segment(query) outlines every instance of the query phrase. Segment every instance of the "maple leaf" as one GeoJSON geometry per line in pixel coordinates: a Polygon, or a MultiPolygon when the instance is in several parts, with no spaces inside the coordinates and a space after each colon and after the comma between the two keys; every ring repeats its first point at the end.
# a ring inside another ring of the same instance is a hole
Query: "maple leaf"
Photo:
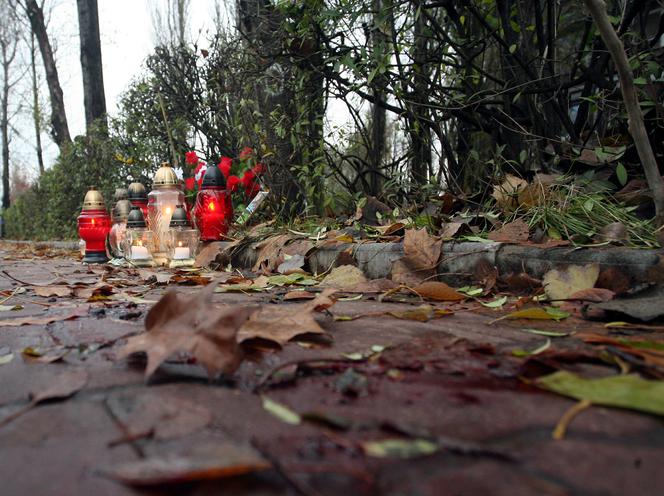
{"type": "Polygon", "coordinates": [[[330,288],[322,292],[314,299],[306,303],[285,305],[277,307],[273,306],[263,307],[249,318],[238,333],[238,341],[241,342],[249,339],[258,338],[270,340],[282,345],[294,337],[305,333],[326,334],[325,330],[318,324],[314,317],[314,312],[320,312],[332,306],[336,301],[329,297],[337,290],[330,288]]]}
{"type": "Polygon", "coordinates": [[[119,354],[119,359],[138,352],[145,352],[149,358],[145,373],[147,378],[172,354],[179,351],[191,353],[207,371],[209,376],[213,377],[220,373],[233,373],[241,363],[242,353],[236,339],[237,331],[257,308],[247,306],[218,309],[211,305],[212,295],[216,285],[210,284],[203,290],[191,296],[185,296],[170,290],[153,306],[146,317],[146,332],[130,338],[119,354]]]}

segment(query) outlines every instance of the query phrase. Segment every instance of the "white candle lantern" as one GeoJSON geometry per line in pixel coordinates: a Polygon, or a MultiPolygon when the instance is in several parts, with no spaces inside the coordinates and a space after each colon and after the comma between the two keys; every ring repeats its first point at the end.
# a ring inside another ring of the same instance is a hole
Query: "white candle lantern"
{"type": "Polygon", "coordinates": [[[184,194],[178,187],[178,180],[174,170],[168,163],[163,163],[161,167],[156,171],[153,183],[153,189],[148,195],[148,214],[147,223],[154,236],[154,251],[153,256],[161,261],[167,257],[169,236],[170,223],[171,217],[177,205],[184,205],[184,194]]]}
{"type": "Polygon", "coordinates": [[[128,216],[127,225],[123,246],[123,251],[127,260],[132,264],[138,266],[150,266],[154,265],[152,253],[154,239],[152,231],[148,229],[140,207],[133,206],[128,216]]]}
{"type": "Polygon", "coordinates": [[[193,266],[200,238],[199,231],[192,227],[183,205],[178,204],[170,220],[169,243],[169,248],[168,257],[170,261],[169,266],[172,267],[193,266]]]}

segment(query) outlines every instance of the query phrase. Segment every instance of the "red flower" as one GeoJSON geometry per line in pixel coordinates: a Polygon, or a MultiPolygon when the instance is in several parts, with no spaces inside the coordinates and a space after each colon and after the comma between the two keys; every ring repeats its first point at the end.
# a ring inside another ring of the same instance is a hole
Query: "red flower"
{"type": "Polygon", "coordinates": [[[242,183],[245,188],[249,187],[250,184],[254,181],[255,175],[253,171],[251,170],[246,170],[241,180],[242,183]]]}
{"type": "Polygon", "coordinates": [[[244,147],[241,151],[239,155],[239,159],[243,161],[253,156],[253,149],[249,147],[244,147]]]}
{"type": "Polygon", "coordinates": [[[241,181],[237,176],[232,175],[228,177],[227,182],[227,189],[232,192],[237,191],[238,188],[241,181]]]}
{"type": "Polygon", "coordinates": [[[222,157],[218,165],[219,168],[225,178],[229,178],[231,169],[232,163],[232,159],[229,157],[222,157]]]}
{"type": "Polygon", "coordinates": [[[195,179],[194,177],[190,177],[185,179],[185,189],[191,191],[193,191],[195,188],[195,179]]]}
{"type": "Polygon", "coordinates": [[[191,165],[195,165],[198,164],[199,160],[197,155],[195,151],[190,151],[185,153],[185,160],[187,164],[191,165]]]}
{"type": "Polygon", "coordinates": [[[245,193],[248,199],[250,200],[252,199],[257,195],[260,190],[260,188],[259,184],[255,182],[251,182],[250,184],[245,187],[245,193]]]}
{"type": "Polygon", "coordinates": [[[253,169],[254,174],[256,175],[260,175],[264,173],[266,169],[264,164],[260,163],[257,163],[253,169]]]}

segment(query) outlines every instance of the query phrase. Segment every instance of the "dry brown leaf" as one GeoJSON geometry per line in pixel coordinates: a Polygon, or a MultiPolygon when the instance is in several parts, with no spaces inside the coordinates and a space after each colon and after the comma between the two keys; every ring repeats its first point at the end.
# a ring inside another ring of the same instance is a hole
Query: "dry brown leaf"
{"type": "Polygon", "coordinates": [[[62,297],[71,296],[73,293],[73,289],[68,286],[55,285],[53,286],[33,286],[32,288],[36,295],[39,296],[48,298],[51,297],[62,297]]]}
{"type": "Polygon", "coordinates": [[[27,325],[46,325],[55,322],[75,319],[84,315],[87,314],[88,309],[87,305],[83,308],[79,307],[73,311],[68,313],[56,315],[42,316],[43,315],[35,316],[22,317],[11,319],[0,319],[0,327],[9,327],[27,325]]]}
{"type": "Polygon", "coordinates": [[[282,250],[287,243],[292,239],[292,235],[282,234],[269,237],[256,245],[257,254],[257,258],[252,270],[256,272],[262,270],[269,272],[274,272],[279,265],[284,261],[282,250]]]}
{"type": "Polygon", "coordinates": [[[588,302],[593,302],[598,303],[612,300],[615,296],[614,292],[610,290],[601,288],[586,288],[578,291],[570,295],[568,299],[575,300],[580,300],[588,302]]]}
{"type": "Polygon", "coordinates": [[[488,239],[499,242],[508,243],[519,243],[528,241],[529,235],[529,225],[521,219],[514,220],[516,221],[505,224],[500,228],[488,234],[488,239]]]}
{"type": "Polygon", "coordinates": [[[77,287],[73,289],[74,296],[78,298],[83,298],[89,301],[97,301],[101,299],[107,299],[107,297],[114,293],[115,289],[111,286],[106,284],[100,284],[94,287],[77,287]]]}
{"type": "Polygon", "coordinates": [[[170,282],[180,285],[191,286],[206,286],[212,282],[211,278],[198,275],[187,275],[175,274],[170,278],[170,282]]]}
{"type": "Polygon", "coordinates": [[[599,264],[594,263],[583,266],[575,265],[571,265],[561,269],[554,269],[547,272],[543,278],[543,283],[546,295],[552,300],[562,300],[569,299],[571,295],[581,290],[594,287],[599,275],[599,264]]]}
{"type": "Polygon", "coordinates": [[[443,282],[437,281],[428,281],[412,288],[416,292],[421,296],[428,299],[439,301],[459,301],[467,298],[467,296],[460,293],[443,282]]]}
{"type": "Polygon", "coordinates": [[[315,298],[316,294],[307,291],[297,290],[293,290],[295,291],[290,291],[284,295],[283,299],[284,301],[303,300],[310,300],[315,298]]]}
{"type": "Polygon", "coordinates": [[[319,285],[323,287],[332,287],[341,290],[346,290],[368,281],[362,270],[355,266],[351,265],[343,265],[333,268],[331,271],[323,280],[319,285]]]}
{"type": "Polygon", "coordinates": [[[224,478],[268,469],[271,465],[261,457],[254,449],[247,445],[235,444],[230,441],[196,444],[189,453],[175,454],[169,454],[162,457],[152,457],[119,464],[102,471],[108,476],[125,484],[135,486],[145,486],[182,483],[186,482],[224,478]]]}
{"type": "Polygon", "coordinates": [[[212,377],[221,372],[228,373],[234,372],[241,362],[242,354],[236,340],[237,331],[256,309],[245,306],[217,309],[210,303],[216,285],[210,285],[198,293],[188,296],[184,296],[171,290],[158,301],[147,314],[145,323],[147,332],[130,338],[120,353],[120,358],[139,352],[145,352],[149,358],[145,373],[149,377],[163,361],[177,351],[187,352],[193,355],[212,377]]]}
{"type": "Polygon", "coordinates": [[[450,315],[454,315],[452,311],[445,309],[437,309],[429,305],[422,305],[416,308],[402,311],[391,311],[385,312],[385,315],[389,315],[400,319],[409,320],[413,320],[422,322],[426,322],[430,320],[450,315]]]}
{"type": "Polygon", "coordinates": [[[272,341],[282,345],[298,335],[305,334],[327,334],[314,318],[314,313],[322,311],[332,306],[335,302],[331,297],[337,290],[330,288],[322,292],[313,300],[306,303],[276,306],[263,306],[247,320],[238,332],[237,341],[241,342],[251,339],[260,338],[272,341]]]}
{"type": "Polygon", "coordinates": [[[138,272],[140,278],[147,284],[160,284],[158,285],[169,284],[172,274],[167,272],[158,272],[151,270],[143,269],[139,269],[138,272]]]}
{"type": "Polygon", "coordinates": [[[528,186],[527,181],[513,175],[507,174],[504,180],[500,185],[495,185],[492,196],[496,201],[497,205],[506,212],[509,212],[515,209],[519,206],[519,201],[518,197],[520,192],[528,186]]]}
{"type": "Polygon", "coordinates": [[[344,289],[344,292],[349,293],[380,293],[397,288],[400,285],[390,279],[382,278],[362,282],[351,288],[344,289]]]}
{"type": "Polygon", "coordinates": [[[277,272],[280,274],[289,275],[295,273],[305,273],[303,268],[305,263],[305,256],[298,254],[289,257],[277,267],[277,272]]]}
{"type": "Polygon", "coordinates": [[[429,235],[426,229],[414,230],[416,229],[410,229],[405,232],[403,244],[404,257],[394,262],[392,268],[392,279],[397,282],[409,285],[415,285],[436,274],[436,270],[441,253],[442,245],[442,239],[429,235]]]}

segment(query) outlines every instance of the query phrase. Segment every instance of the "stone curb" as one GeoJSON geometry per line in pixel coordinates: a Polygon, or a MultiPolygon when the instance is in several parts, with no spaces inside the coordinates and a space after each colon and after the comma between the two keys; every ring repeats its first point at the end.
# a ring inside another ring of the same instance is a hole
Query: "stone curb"
{"type": "MultiPolygon", "coordinates": [[[[443,243],[438,271],[442,280],[455,284],[467,283],[472,279],[475,267],[483,260],[497,269],[499,274],[524,272],[539,279],[549,270],[570,265],[582,265],[598,263],[601,269],[616,268],[629,275],[634,282],[642,282],[648,280],[648,272],[660,262],[664,249],[650,250],[608,246],[600,247],[566,247],[544,248],[538,246],[516,245],[502,243],[452,242],[443,243]]],[[[321,247],[313,250],[307,258],[310,272],[322,273],[334,266],[339,255],[350,249],[355,261],[369,279],[389,278],[393,263],[403,256],[402,243],[347,243],[329,247],[321,247]]],[[[233,253],[232,264],[239,268],[249,269],[256,263],[257,253],[254,242],[233,253]]],[[[30,244],[37,248],[51,248],[71,250],[78,250],[78,241],[50,241],[42,242],[3,240],[1,242],[19,245],[30,244]]],[[[229,242],[217,242],[220,253],[229,246],[229,242]]]]}

